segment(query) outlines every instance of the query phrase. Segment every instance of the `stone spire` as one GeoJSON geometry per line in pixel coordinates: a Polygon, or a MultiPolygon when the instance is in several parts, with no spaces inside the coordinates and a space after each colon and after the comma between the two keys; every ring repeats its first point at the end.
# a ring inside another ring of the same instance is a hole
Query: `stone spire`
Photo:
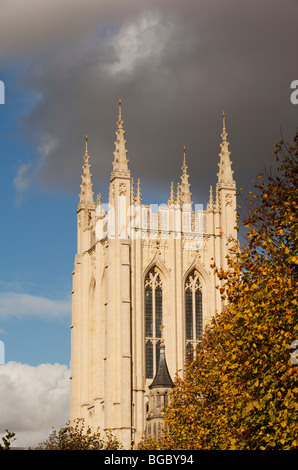
{"type": "Polygon", "coordinates": [[[126,142],[124,136],[125,132],[123,128],[123,124],[124,122],[122,118],[121,109],[122,105],[119,99],[119,114],[117,124],[118,127],[116,133],[117,138],[115,144],[114,158],[113,165],[113,170],[111,175],[111,179],[116,176],[129,176],[129,172],[128,165],[129,161],[126,157],[127,151],[125,146],[126,142]]]}
{"type": "Polygon", "coordinates": [[[233,177],[233,171],[231,167],[232,161],[231,163],[230,156],[231,152],[229,150],[229,143],[227,139],[228,134],[226,130],[225,123],[225,114],[223,111],[223,130],[221,136],[222,140],[220,144],[221,150],[219,154],[220,158],[219,167],[219,171],[217,175],[218,177],[218,184],[223,185],[227,184],[231,184],[235,185],[233,177]]]}
{"type": "Polygon", "coordinates": [[[91,181],[92,175],[90,171],[91,166],[89,162],[90,158],[90,156],[88,150],[88,137],[86,134],[85,141],[85,148],[84,163],[82,167],[83,171],[83,173],[81,177],[82,181],[82,184],[80,185],[81,189],[81,193],[79,195],[80,199],[80,203],[94,204],[93,197],[94,194],[92,190],[93,183],[91,181]]]}
{"type": "Polygon", "coordinates": [[[96,203],[96,217],[102,219],[106,214],[106,213],[102,206],[102,197],[101,193],[98,193],[96,203]]]}
{"type": "Polygon", "coordinates": [[[135,197],[134,182],[133,178],[131,178],[131,192],[130,203],[133,204],[135,203],[135,197]]]}
{"type": "Polygon", "coordinates": [[[142,200],[141,187],[140,179],[138,179],[137,184],[137,193],[135,199],[135,203],[138,204],[142,204],[142,200]]]}
{"type": "Polygon", "coordinates": [[[181,186],[179,182],[177,184],[176,197],[176,201],[174,201],[178,204],[180,204],[181,200],[181,186]]]}
{"type": "Polygon", "coordinates": [[[183,164],[181,168],[182,170],[181,180],[180,189],[180,202],[183,204],[192,204],[191,197],[192,193],[190,191],[190,185],[188,181],[189,177],[189,176],[187,172],[188,167],[186,163],[186,154],[185,145],[184,147],[184,155],[183,164]]]}
{"type": "Polygon", "coordinates": [[[214,207],[213,189],[213,188],[214,187],[210,186],[209,195],[209,201],[207,205],[207,209],[213,209],[214,207]]]}
{"type": "Polygon", "coordinates": [[[172,182],[171,181],[170,197],[168,201],[168,205],[170,206],[174,204],[175,203],[174,188],[174,183],[172,182]]]}

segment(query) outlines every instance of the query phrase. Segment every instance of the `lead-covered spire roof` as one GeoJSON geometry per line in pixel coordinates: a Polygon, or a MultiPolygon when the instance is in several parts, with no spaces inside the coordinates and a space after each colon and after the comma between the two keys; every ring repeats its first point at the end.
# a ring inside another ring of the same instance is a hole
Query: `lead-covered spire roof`
{"type": "Polygon", "coordinates": [[[163,342],[160,346],[160,353],[158,366],[156,374],[153,380],[153,381],[149,387],[150,389],[155,388],[171,388],[175,385],[174,384],[169,373],[166,361],[165,354],[165,346],[163,342]]]}

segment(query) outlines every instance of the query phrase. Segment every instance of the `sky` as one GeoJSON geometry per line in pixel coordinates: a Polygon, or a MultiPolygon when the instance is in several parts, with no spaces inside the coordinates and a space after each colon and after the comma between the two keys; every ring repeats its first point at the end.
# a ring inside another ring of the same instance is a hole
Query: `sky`
{"type": "Polygon", "coordinates": [[[171,182],[179,180],[185,145],[193,202],[207,204],[210,185],[216,185],[223,113],[224,109],[234,173],[238,188],[243,187],[243,196],[239,198],[240,215],[245,215],[245,195],[253,186],[253,180],[261,170],[274,166],[273,145],[283,137],[290,142],[298,127],[298,105],[291,101],[291,82],[298,80],[297,57],[297,29],[298,3],[294,0],[142,0],[51,0],[0,0],[0,80],[5,84],[5,104],[0,104],[0,340],[6,354],[0,365],[0,436],[7,429],[16,433],[15,446],[34,445],[48,437],[52,427],[61,428],[69,419],[69,382],[72,273],[76,248],[76,211],[87,132],[95,195],[101,191],[103,202],[107,202],[108,182],[112,166],[119,97],[122,101],[122,112],[132,177],[141,179],[143,203],[167,203],[171,182]]]}

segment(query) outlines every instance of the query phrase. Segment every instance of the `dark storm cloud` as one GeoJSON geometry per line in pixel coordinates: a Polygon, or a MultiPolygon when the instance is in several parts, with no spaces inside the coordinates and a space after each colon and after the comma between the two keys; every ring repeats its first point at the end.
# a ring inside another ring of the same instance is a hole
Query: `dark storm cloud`
{"type": "Polygon", "coordinates": [[[296,63],[297,28],[296,21],[298,10],[296,3],[284,0],[246,1],[168,1],[160,2],[147,0],[143,2],[85,2],[70,11],[59,6],[65,2],[51,2],[42,16],[25,20],[21,28],[19,46],[7,31],[6,41],[8,50],[30,56],[30,65],[22,77],[24,87],[38,97],[37,104],[26,119],[26,131],[39,148],[40,160],[31,165],[21,166],[16,181],[20,188],[33,181],[32,174],[48,190],[79,190],[85,132],[89,137],[89,149],[92,156],[92,169],[95,192],[106,194],[112,164],[118,107],[118,98],[122,98],[124,123],[130,167],[135,178],[140,177],[147,202],[166,202],[171,181],[178,181],[185,145],[194,202],[206,202],[210,183],[215,186],[220,141],[222,109],[226,112],[232,162],[238,187],[247,186],[260,170],[271,164],[273,144],[280,139],[280,126],[288,139],[292,137],[296,129],[298,109],[290,101],[290,83],[298,77],[296,63]],[[51,27],[60,8],[60,14],[54,33],[51,27]],[[40,25],[34,37],[34,22],[40,25]]]}

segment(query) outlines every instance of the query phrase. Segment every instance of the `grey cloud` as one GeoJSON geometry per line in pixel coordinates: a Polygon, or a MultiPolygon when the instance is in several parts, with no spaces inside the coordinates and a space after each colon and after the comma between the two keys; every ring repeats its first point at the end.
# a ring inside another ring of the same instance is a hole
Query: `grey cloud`
{"type": "Polygon", "coordinates": [[[89,134],[89,149],[92,156],[92,169],[95,192],[106,192],[113,154],[116,126],[118,97],[122,98],[128,153],[133,176],[141,178],[144,193],[151,203],[154,192],[160,203],[167,201],[170,183],[179,179],[185,144],[194,202],[207,202],[209,184],[216,184],[216,178],[221,128],[221,112],[225,109],[234,169],[238,186],[247,186],[264,165],[270,165],[273,145],[280,137],[280,125],[290,139],[296,129],[297,109],[290,101],[290,82],[296,78],[295,61],[297,37],[296,19],[297,7],[293,2],[278,0],[250,1],[208,1],[160,2],[147,0],[141,7],[139,2],[128,2],[126,9],[117,1],[113,8],[104,2],[98,10],[93,2],[87,2],[87,16],[81,31],[76,32],[80,16],[79,10],[72,10],[66,29],[61,36],[57,33],[57,42],[31,58],[30,66],[22,76],[23,86],[40,97],[35,107],[26,119],[26,131],[40,151],[40,161],[34,171],[43,187],[48,190],[79,191],[85,132],[89,134]],[[56,144],[45,147],[44,142],[56,144]]]}
{"type": "Polygon", "coordinates": [[[132,8],[137,8],[135,1],[126,0],[125,5],[122,0],[100,0],[83,0],[52,0],[48,2],[37,0],[27,0],[23,3],[19,0],[1,0],[0,7],[0,58],[19,57],[24,53],[30,55],[56,45],[63,41],[67,42],[85,37],[92,30],[105,24],[119,16],[124,17],[130,14],[132,8]]]}

